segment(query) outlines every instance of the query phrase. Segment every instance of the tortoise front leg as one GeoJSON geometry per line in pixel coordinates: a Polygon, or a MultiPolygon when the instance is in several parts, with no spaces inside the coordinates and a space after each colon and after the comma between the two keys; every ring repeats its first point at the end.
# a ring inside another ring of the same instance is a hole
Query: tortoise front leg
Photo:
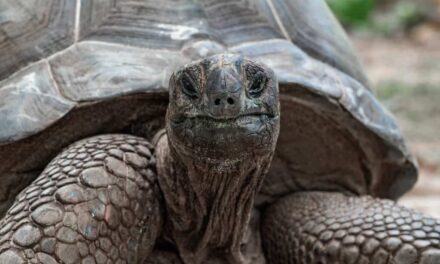
{"type": "Polygon", "coordinates": [[[161,218],[154,158],[151,153],[153,147],[146,140],[128,135],[104,135],[91,138],[78,142],[66,149],[51,162],[36,180],[19,194],[14,204],[0,222],[0,263],[16,264],[33,263],[139,263],[145,259],[151,251],[161,228],[161,218]]]}
{"type": "Polygon", "coordinates": [[[318,263],[395,264],[440,264],[440,221],[422,215],[412,210],[396,205],[393,201],[377,199],[368,196],[362,197],[348,197],[339,193],[315,192],[302,192],[285,197],[268,208],[265,215],[262,228],[263,246],[269,263],[285,264],[290,263],[318,263]]]}

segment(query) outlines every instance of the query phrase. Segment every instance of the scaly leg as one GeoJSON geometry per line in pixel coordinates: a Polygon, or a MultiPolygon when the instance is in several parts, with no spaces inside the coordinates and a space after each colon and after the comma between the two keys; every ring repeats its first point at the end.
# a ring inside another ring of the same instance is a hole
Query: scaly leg
{"type": "Polygon", "coordinates": [[[298,263],[304,264],[315,263],[392,264],[440,264],[440,221],[422,215],[412,210],[397,205],[392,201],[372,198],[368,196],[360,197],[348,197],[339,193],[315,192],[302,192],[285,197],[268,208],[265,214],[262,228],[263,246],[268,262],[277,264],[298,263]]]}
{"type": "Polygon", "coordinates": [[[141,263],[151,251],[161,228],[161,216],[154,158],[152,154],[152,145],[144,139],[127,135],[102,135],[80,141],[67,148],[51,162],[36,180],[19,194],[14,204],[0,222],[0,263],[16,264],[33,263],[43,263],[47,264],[60,263],[141,263]]]}

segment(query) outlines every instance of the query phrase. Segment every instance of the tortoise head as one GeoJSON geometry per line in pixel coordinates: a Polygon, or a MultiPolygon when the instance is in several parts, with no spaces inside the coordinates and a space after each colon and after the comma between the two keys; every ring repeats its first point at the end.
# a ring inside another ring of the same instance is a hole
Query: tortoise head
{"type": "Polygon", "coordinates": [[[213,56],[185,66],[173,74],[170,80],[170,100],[167,113],[167,131],[171,145],[181,154],[188,155],[193,158],[214,161],[226,161],[241,160],[258,155],[271,153],[275,148],[279,130],[279,113],[278,84],[273,71],[266,66],[247,59],[239,55],[224,54],[213,56]]]}

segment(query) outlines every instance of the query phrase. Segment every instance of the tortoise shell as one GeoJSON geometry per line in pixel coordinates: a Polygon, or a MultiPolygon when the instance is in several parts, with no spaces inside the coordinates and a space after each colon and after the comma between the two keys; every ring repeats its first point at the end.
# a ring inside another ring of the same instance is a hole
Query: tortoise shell
{"type": "Polygon", "coordinates": [[[228,52],[239,53],[264,63],[273,68],[279,80],[282,115],[280,137],[272,168],[261,191],[262,196],[276,197],[292,191],[315,189],[344,191],[356,194],[370,194],[381,197],[397,198],[410,188],[416,180],[417,169],[392,116],[383,108],[375,97],[345,34],[323,0],[231,0],[225,1],[203,0],[199,1],[183,0],[5,0],[0,2],[0,122],[0,179],[0,215],[19,191],[31,181],[62,148],[79,139],[101,133],[130,132],[133,126],[148,126],[144,129],[146,138],[162,124],[168,100],[167,88],[169,75],[177,66],[213,54],[228,52]]]}

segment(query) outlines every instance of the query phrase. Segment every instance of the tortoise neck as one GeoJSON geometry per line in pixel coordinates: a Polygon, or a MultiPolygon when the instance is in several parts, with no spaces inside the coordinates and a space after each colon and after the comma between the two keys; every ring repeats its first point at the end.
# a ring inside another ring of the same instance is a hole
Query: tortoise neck
{"type": "Polygon", "coordinates": [[[159,142],[157,147],[159,182],[165,199],[167,214],[166,228],[170,237],[174,240],[184,261],[188,263],[203,263],[206,257],[229,255],[227,260],[231,263],[238,263],[241,258],[240,245],[247,228],[254,202],[254,198],[260,187],[270,163],[272,154],[252,159],[231,162],[226,165],[191,160],[187,157],[182,157],[170,144],[165,135],[159,142]]]}

